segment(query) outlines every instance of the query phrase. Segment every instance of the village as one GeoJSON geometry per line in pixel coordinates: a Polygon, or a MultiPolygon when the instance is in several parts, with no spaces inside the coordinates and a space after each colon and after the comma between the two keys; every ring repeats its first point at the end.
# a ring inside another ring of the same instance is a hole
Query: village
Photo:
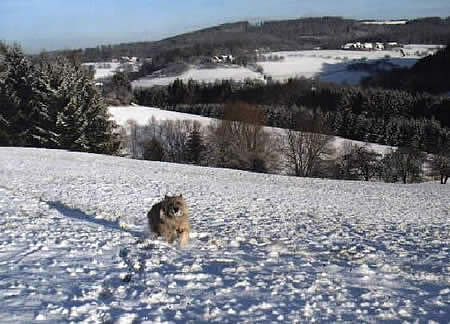
{"type": "Polygon", "coordinates": [[[380,50],[378,51],[384,50],[401,49],[403,46],[396,42],[389,42],[385,43],[381,42],[355,42],[353,43],[348,43],[344,44],[341,48],[345,50],[365,50],[369,51],[374,50],[380,50]]]}

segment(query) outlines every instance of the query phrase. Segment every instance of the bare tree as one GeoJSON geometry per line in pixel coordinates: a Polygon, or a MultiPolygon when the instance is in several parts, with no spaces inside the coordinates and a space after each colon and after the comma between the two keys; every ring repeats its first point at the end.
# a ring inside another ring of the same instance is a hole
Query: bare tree
{"type": "Polygon", "coordinates": [[[128,138],[129,139],[128,144],[129,149],[131,156],[133,159],[138,158],[138,126],[136,122],[136,121],[130,119],[126,122],[129,133],[128,138]]]}
{"type": "Polygon", "coordinates": [[[286,129],[281,139],[281,150],[286,160],[287,165],[296,176],[309,177],[316,175],[318,172],[324,159],[332,154],[332,149],[331,144],[333,137],[327,134],[327,128],[323,120],[317,116],[312,117],[305,114],[298,114],[295,118],[293,125],[295,129],[286,129]]]}
{"type": "Polygon", "coordinates": [[[145,140],[143,143],[143,157],[145,160],[160,161],[164,161],[165,159],[165,153],[163,145],[154,137],[149,140],[145,140]]]}
{"type": "Polygon", "coordinates": [[[227,167],[261,172],[265,172],[274,168],[277,160],[276,155],[273,150],[272,137],[263,127],[264,121],[264,112],[256,107],[239,101],[238,103],[228,104],[225,108],[223,120],[215,124],[211,124],[208,129],[208,140],[211,144],[209,154],[211,164],[221,167],[227,167]]]}
{"type": "Polygon", "coordinates": [[[398,149],[394,150],[384,156],[383,161],[384,168],[384,175],[386,180],[394,182],[399,178],[401,179],[404,184],[411,182],[419,182],[422,178],[423,170],[423,166],[426,156],[424,153],[413,147],[399,147],[398,149]]]}
{"type": "Polygon", "coordinates": [[[370,149],[367,144],[363,145],[355,144],[350,142],[346,142],[338,159],[338,166],[340,175],[345,179],[362,179],[367,182],[378,174],[379,174],[379,161],[382,155],[370,149]]]}
{"type": "Polygon", "coordinates": [[[433,155],[431,159],[431,164],[430,162],[431,167],[432,175],[439,175],[441,184],[446,184],[448,179],[450,176],[450,152],[449,154],[447,150],[446,151],[442,151],[441,153],[433,155]]]}
{"type": "Polygon", "coordinates": [[[178,120],[174,121],[170,120],[166,120],[161,124],[162,130],[162,142],[166,149],[165,150],[167,154],[167,160],[171,162],[185,162],[185,155],[187,144],[188,135],[194,127],[193,121],[189,120],[178,120]]]}
{"type": "Polygon", "coordinates": [[[334,177],[338,179],[355,180],[358,178],[354,171],[355,167],[355,161],[352,157],[355,146],[352,142],[347,140],[343,142],[343,143],[339,148],[335,162],[334,177]]]}

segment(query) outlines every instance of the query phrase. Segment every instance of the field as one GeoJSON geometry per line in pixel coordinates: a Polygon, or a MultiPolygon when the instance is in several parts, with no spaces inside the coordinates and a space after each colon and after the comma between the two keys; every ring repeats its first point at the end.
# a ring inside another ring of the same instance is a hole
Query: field
{"type": "Polygon", "coordinates": [[[222,66],[217,68],[200,68],[192,65],[187,71],[179,75],[173,76],[162,76],[158,74],[158,77],[145,77],[132,82],[132,86],[135,88],[141,88],[150,87],[156,85],[168,85],[177,79],[177,78],[187,82],[191,79],[199,82],[212,83],[216,82],[218,80],[232,80],[242,82],[248,79],[252,80],[257,79],[262,80],[264,76],[247,68],[235,65],[230,65],[226,66],[222,66]]]}
{"type": "Polygon", "coordinates": [[[94,66],[95,71],[94,78],[95,80],[100,79],[109,78],[113,76],[118,70],[121,66],[120,63],[106,62],[98,62],[96,63],[85,63],[82,65],[87,66],[94,66]]]}
{"type": "Polygon", "coordinates": [[[212,119],[210,118],[200,116],[191,114],[188,114],[165,110],[153,107],[149,107],[134,105],[129,106],[109,106],[109,112],[111,115],[113,120],[119,125],[125,127],[127,126],[127,121],[132,120],[136,122],[138,126],[145,126],[153,117],[157,120],[194,120],[200,122],[204,127],[211,123],[212,119]]]}
{"type": "Polygon", "coordinates": [[[285,81],[289,78],[295,77],[316,78],[323,81],[352,84],[358,84],[362,78],[371,75],[368,71],[348,70],[349,65],[356,63],[374,64],[378,61],[383,60],[385,69],[392,69],[392,67],[409,67],[413,65],[419,57],[415,55],[416,47],[411,50],[405,50],[410,56],[403,57],[400,51],[361,51],[339,50],[319,50],[307,51],[275,52],[264,55],[267,57],[274,56],[283,57],[283,60],[274,62],[268,61],[258,63],[263,69],[265,74],[275,80],[281,81],[285,81]]]}
{"type": "Polygon", "coordinates": [[[447,323],[450,306],[450,225],[449,221],[450,187],[433,183],[406,185],[324,180],[255,174],[239,171],[142,161],[113,157],[53,150],[16,148],[0,148],[0,246],[0,321],[6,323],[57,322],[116,323],[255,322],[347,322],[370,323],[381,321],[447,323]],[[182,193],[189,202],[193,232],[191,243],[183,250],[152,237],[146,230],[146,211],[167,193],[182,193]]]}
{"type": "Polygon", "coordinates": [[[368,68],[376,66],[379,70],[387,70],[396,67],[411,67],[420,58],[435,52],[441,45],[422,45],[409,44],[402,49],[405,56],[398,50],[372,51],[340,50],[320,50],[273,52],[264,54],[265,60],[256,63],[263,68],[263,72],[256,72],[247,68],[235,65],[221,66],[214,68],[203,68],[193,65],[184,73],[177,75],[166,76],[159,73],[136,80],[132,83],[133,87],[143,88],[158,85],[168,85],[178,78],[186,82],[191,79],[201,82],[214,82],[218,80],[234,80],[240,82],[250,79],[264,81],[268,77],[278,81],[285,81],[290,78],[298,77],[315,78],[325,81],[340,83],[357,84],[365,77],[371,75],[374,71],[348,69],[350,65],[357,63],[367,64],[368,68]],[[268,61],[272,55],[285,58],[279,61],[268,61]]]}

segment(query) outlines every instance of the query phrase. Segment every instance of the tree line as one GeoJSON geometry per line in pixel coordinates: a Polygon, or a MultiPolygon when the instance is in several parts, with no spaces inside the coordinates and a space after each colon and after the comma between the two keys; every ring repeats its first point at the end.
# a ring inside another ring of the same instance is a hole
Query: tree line
{"type": "Polygon", "coordinates": [[[205,126],[195,121],[173,121],[152,119],[144,126],[139,126],[133,121],[128,121],[126,139],[128,149],[132,158],[246,170],[255,172],[287,174],[302,177],[316,177],[351,180],[396,182],[409,183],[422,181],[424,177],[424,163],[430,163],[428,176],[436,176],[445,175],[450,166],[450,155],[448,150],[429,157],[412,144],[394,149],[386,149],[383,154],[372,149],[367,144],[347,142],[337,148],[330,133],[326,122],[320,115],[307,111],[299,112],[290,121],[291,128],[280,130],[269,130],[264,127],[266,117],[263,111],[255,106],[241,102],[225,104],[223,118],[205,126]]]}
{"type": "Polygon", "coordinates": [[[338,85],[305,79],[291,79],[286,83],[258,84],[249,80],[242,84],[230,81],[223,81],[210,84],[197,83],[191,80],[186,83],[181,80],[176,80],[167,87],[156,87],[134,90],[134,98],[139,105],[164,107],[166,109],[217,118],[222,118],[224,105],[228,102],[242,101],[257,106],[265,112],[265,125],[289,129],[292,116],[303,110],[309,110],[320,114],[326,121],[333,134],[356,140],[396,146],[407,145],[413,138],[417,147],[428,152],[437,152],[450,140],[450,98],[421,93],[411,93],[406,91],[338,85]]]}
{"type": "Polygon", "coordinates": [[[306,18],[272,21],[263,21],[259,23],[240,22],[221,25],[179,35],[158,41],[126,43],[114,45],[101,45],[96,47],[76,50],[72,52],[79,56],[83,62],[94,62],[105,61],[124,56],[151,57],[160,61],[173,62],[195,56],[208,56],[220,54],[226,52],[237,56],[254,51],[259,48],[269,48],[273,51],[286,50],[312,49],[316,47],[335,49],[348,42],[356,42],[395,41],[405,44],[445,44],[450,38],[450,18],[430,17],[412,20],[403,25],[385,25],[363,24],[357,20],[334,17],[311,17],[306,18]]]}

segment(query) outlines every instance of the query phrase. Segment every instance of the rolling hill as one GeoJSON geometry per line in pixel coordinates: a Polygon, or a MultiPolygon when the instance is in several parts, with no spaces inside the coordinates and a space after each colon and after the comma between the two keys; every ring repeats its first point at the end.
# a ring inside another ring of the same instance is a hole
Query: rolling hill
{"type": "Polygon", "coordinates": [[[166,60],[173,61],[177,58],[218,54],[225,52],[236,56],[250,52],[258,48],[267,48],[276,51],[311,49],[319,47],[333,49],[340,48],[344,43],[352,41],[394,41],[406,44],[445,44],[450,38],[450,18],[443,19],[433,17],[407,21],[405,24],[368,24],[364,21],[334,17],[315,17],[275,21],[265,21],[257,23],[250,23],[246,21],[225,24],[171,37],[157,41],[148,41],[110,45],[104,45],[93,48],[80,49],[76,51],[84,62],[96,62],[124,56],[151,57],[156,61],[166,60]]]}
{"type": "Polygon", "coordinates": [[[432,183],[408,185],[335,181],[257,174],[238,171],[134,160],[100,155],[41,149],[0,148],[1,175],[0,180],[0,279],[1,321],[18,323],[47,322],[131,323],[238,322],[351,322],[368,323],[386,321],[446,322],[448,318],[450,269],[450,226],[449,221],[450,187],[432,183]],[[184,249],[169,245],[146,233],[146,211],[167,193],[183,193],[189,205],[193,231],[190,244],[184,249]]]}

